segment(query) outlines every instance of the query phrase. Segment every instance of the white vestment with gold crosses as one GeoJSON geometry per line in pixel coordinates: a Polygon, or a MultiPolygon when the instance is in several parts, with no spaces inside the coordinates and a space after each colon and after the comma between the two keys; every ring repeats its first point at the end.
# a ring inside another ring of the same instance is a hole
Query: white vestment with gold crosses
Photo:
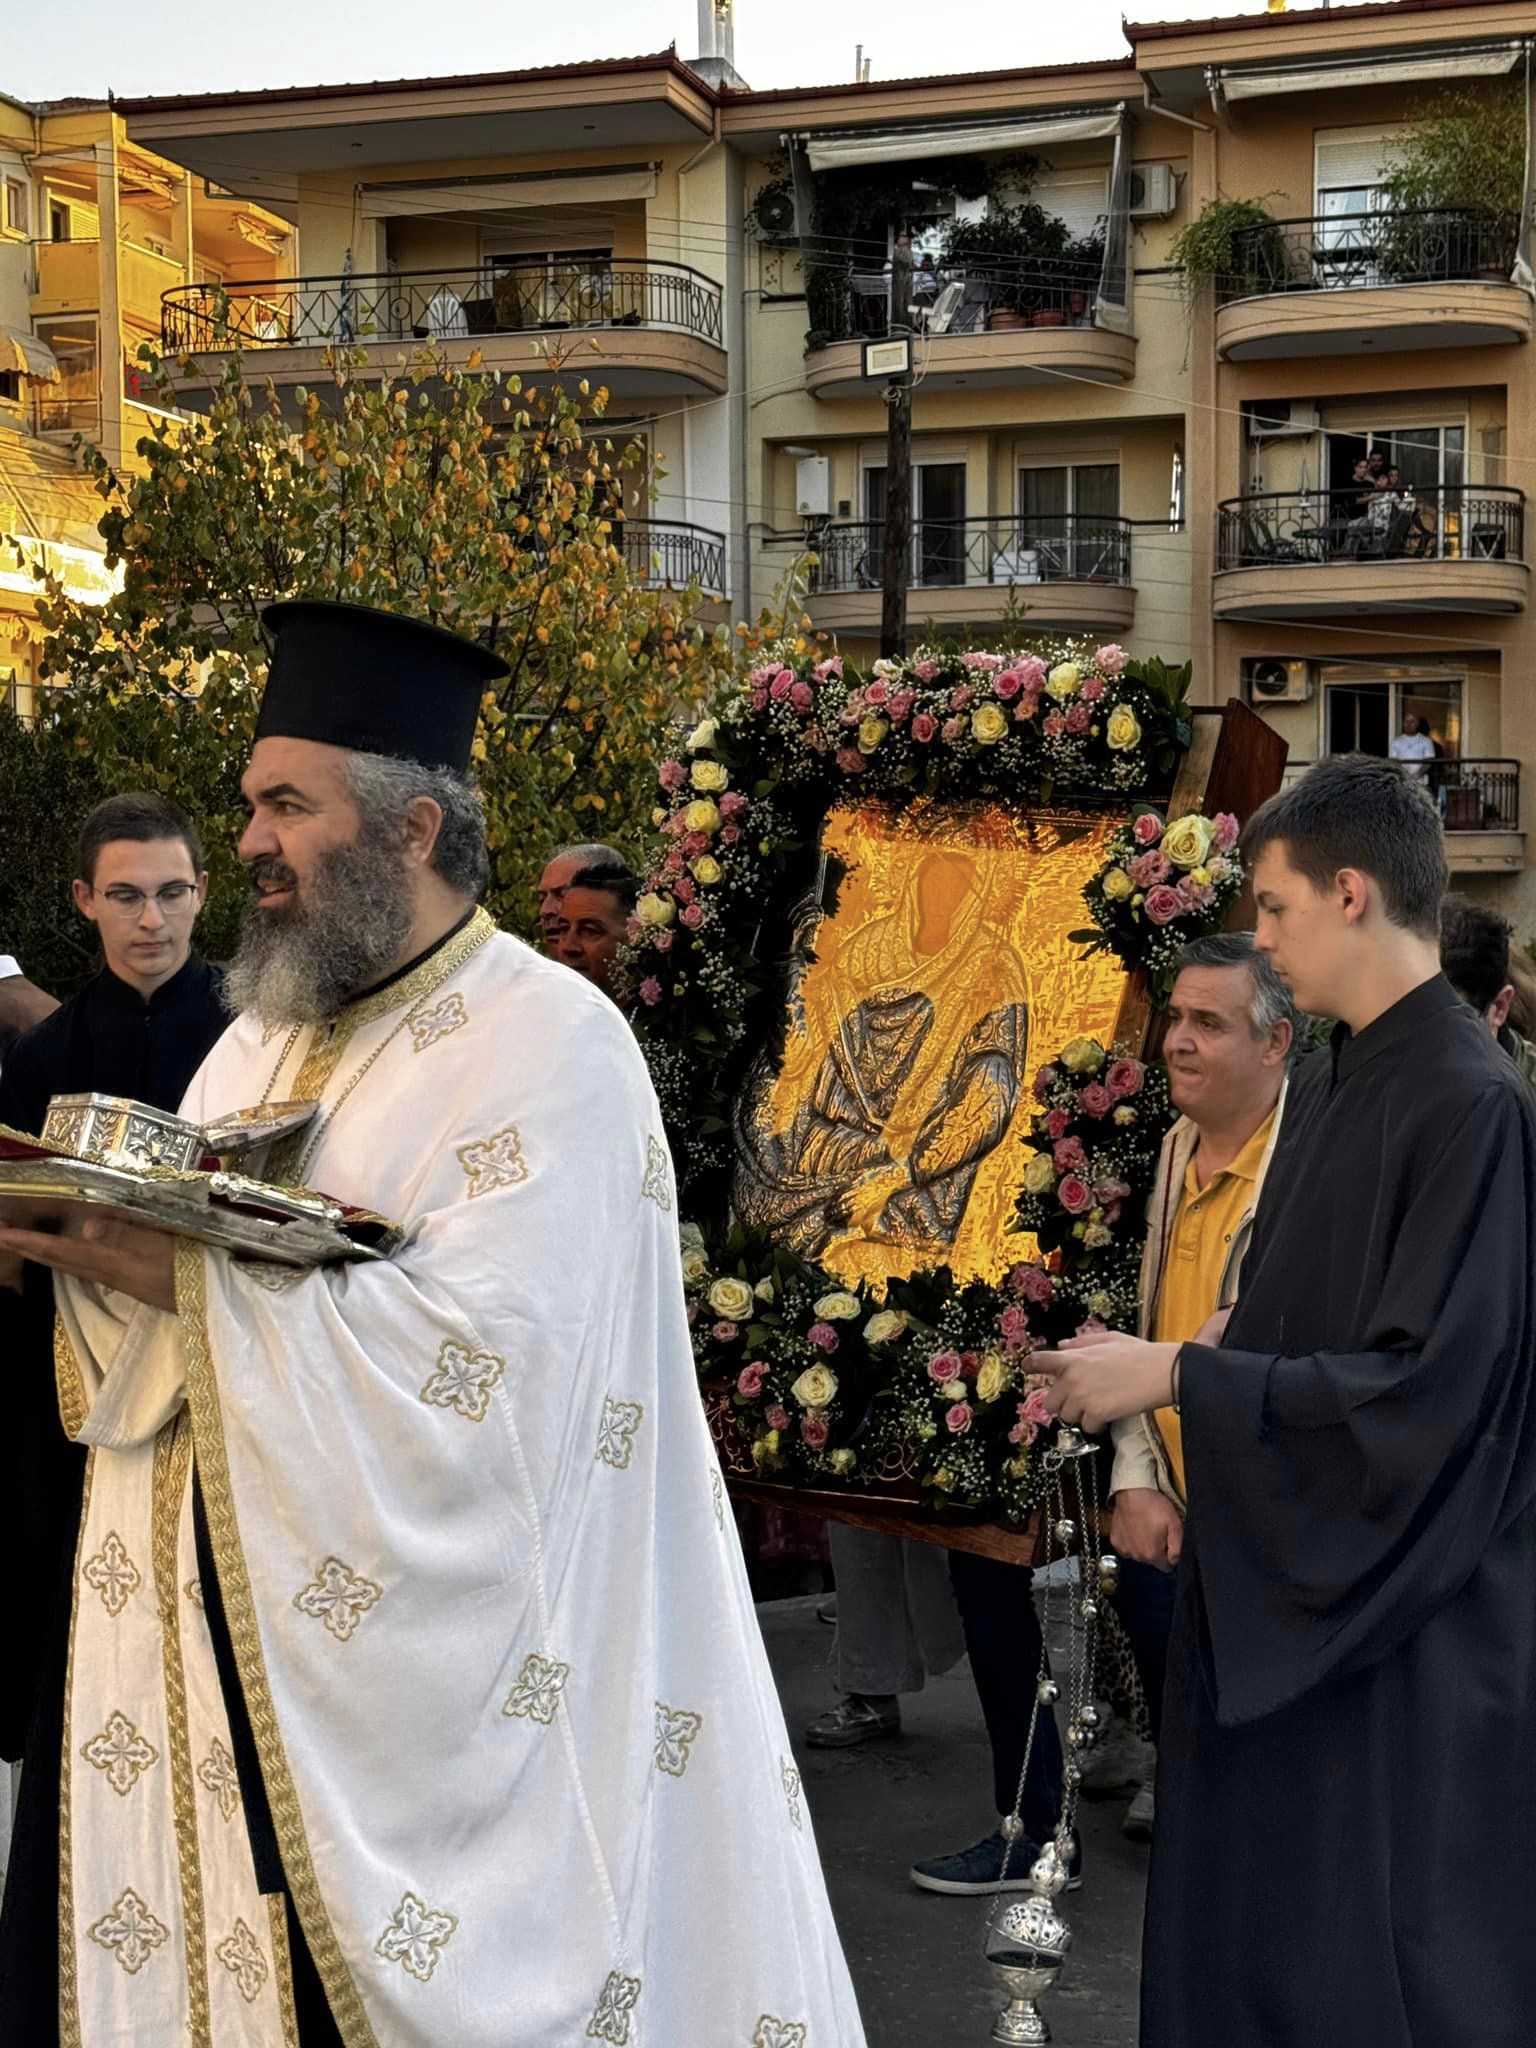
{"type": "Polygon", "coordinates": [[[273,1035],[242,1018],[211,1052],[183,1107],[200,1119],[266,1099],[319,1096],[320,1114],[281,1170],[407,1227],[406,1247],[388,1262],[289,1272],[192,1245],[179,1252],[177,1316],[61,1282],[60,1398],[68,1426],[94,1447],[77,1565],[66,1724],[61,1971],[64,2048],[182,2043],[283,2048],[295,2039],[282,1913],[257,1891],[198,1576],[190,1500],[193,1456],[288,1888],[347,2048],[860,2048],[863,2036],[694,1376],[680,1277],[673,1182],[656,1102],[632,1034],[606,997],[479,918],[422,966],[318,1032],[273,1035]]]}

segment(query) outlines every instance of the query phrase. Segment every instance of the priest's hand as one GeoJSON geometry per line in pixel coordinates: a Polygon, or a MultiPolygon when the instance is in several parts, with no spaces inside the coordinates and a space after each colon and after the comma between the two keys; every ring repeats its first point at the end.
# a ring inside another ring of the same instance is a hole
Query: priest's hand
{"type": "Polygon", "coordinates": [[[1094,1434],[1115,1420],[1172,1403],[1173,1370],[1181,1347],[1178,1343],[1154,1343],[1110,1330],[1065,1339],[1058,1351],[1031,1354],[1026,1371],[1054,1380],[1048,1399],[1057,1418],[1094,1434]]]}
{"type": "Polygon", "coordinates": [[[175,1312],[175,1239],[171,1234],[98,1213],[81,1217],[74,1205],[59,1212],[57,1231],[0,1227],[0,1260],[9,1253],[105,1288],[114,1289],[150,1306],[175,1312]]]}
{"type": "Polygon", "coordinates": [[[1177,1566],[1182,1548],[1184,1520],[1176,1506],[1155,1488],[1127,1488],[1114,1495],[1108,1539],[1114,1552],[1168,1573],[1177,1566]]]}

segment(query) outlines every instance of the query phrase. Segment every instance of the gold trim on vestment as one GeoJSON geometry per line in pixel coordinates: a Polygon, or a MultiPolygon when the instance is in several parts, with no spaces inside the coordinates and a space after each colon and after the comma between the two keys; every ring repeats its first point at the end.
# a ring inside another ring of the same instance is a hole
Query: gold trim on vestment
{"type": "Polygon", "coordinates": [[[71,1782],[73,1763],[73,1687],[75,1646],[81,1578],[96,1452],[88,1451],[82,1487],[79,1528],[76,1542],[64,1689],[60,1774],[58,1944],[58,1996],[60,2048],[81,2048],[72,1859],[71,1812],[71,1782]]]}
{"type": "Polygon", "coordinates": [[[292,1978],[291,1956],[286,1921],[286,1895],[281,1893],[266,1894],[265,1901],[274,1962],[274,1981],[282,2024],[284,2048],[301,2048],[292,1978]]]}
{"type": "Polygon", "coordinates": [[[337,1939],[318,1883],[268,1681],[253,1594],[243,1552],[223,1430],[217,1377],[208,1333],[205,1249],[193,1241],[181,1240],[176,1251],[176,1297],[187,1367],[187,1391],[199,1477],[230,1635],[290,1894],[345,2048],[378,2048],[376,2038],[337,1939]]]}
{"type": "Polygon", "coordinates": [[[71,1440],[76,1440],[87,1419],[89,1406],[82,1372],[62,1316],[56,1313],[54,1320],[54,1366],[57,1397],[62,1426],[71,1440]]]}
{"type": "Polygon", "coordinates": [[[161,1632],[174,1824],[182,1898],[191,2048],[212,2048],[203,1884],[179,1613],[178,1539],[192,1451],[191,1429],[184,1409],[160,1431],[155,1443],[152,1488],[152,1561],[161,1632]]]}

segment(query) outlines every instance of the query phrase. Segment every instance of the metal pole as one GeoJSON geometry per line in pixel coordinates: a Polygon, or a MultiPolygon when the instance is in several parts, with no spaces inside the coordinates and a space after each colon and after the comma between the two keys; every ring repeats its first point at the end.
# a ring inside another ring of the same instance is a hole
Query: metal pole
{"type": "MultiPolygon", "coordinates": [[[[899,660],[906,653],[906,593],[910,569],[911,509],[911,423],[912,379],[910,366],[905,373],[888,381],[886,392],[888,412],[885,520],[882,585],[881,656],[899,660]]],[[[896,242],[891,269],[889,333],[908,336],[907,310],[911,292],[912,269],[910,240],[904,232],[896,242]]]]}

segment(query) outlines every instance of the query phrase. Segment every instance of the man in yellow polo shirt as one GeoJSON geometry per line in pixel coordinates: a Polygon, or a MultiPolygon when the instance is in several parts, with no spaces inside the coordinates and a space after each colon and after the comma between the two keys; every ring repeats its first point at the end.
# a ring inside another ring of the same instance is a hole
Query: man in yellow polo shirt
{"type": "MultiPolygon", "coordinates": [[[[1285,1078],[1298,1019],[1288,992],[1247,933],[1227,933],[1192,942],[1178,957],[1163,1052],[1178,1120],[1163,1141],[1140,1279],[1140,1334],[1161,1342],[1192,1340],[1214,1310],[1231,1305],[1283,1107],[1285,1078]]],[[[1115,1423],[1110,1542],[1122,1562],[1117,1609],[1137,1658],[1155,1743],[1159,1730],[1176,1567],[1182,1546],[1186,1492],[1180,1418],[1170,1407],[1115,1423]]],[[[1143,1838],[1151,1832],[1153,1799],[1149,1777],[1126,1816],[1126,1832],[1143,1838]]]]}

